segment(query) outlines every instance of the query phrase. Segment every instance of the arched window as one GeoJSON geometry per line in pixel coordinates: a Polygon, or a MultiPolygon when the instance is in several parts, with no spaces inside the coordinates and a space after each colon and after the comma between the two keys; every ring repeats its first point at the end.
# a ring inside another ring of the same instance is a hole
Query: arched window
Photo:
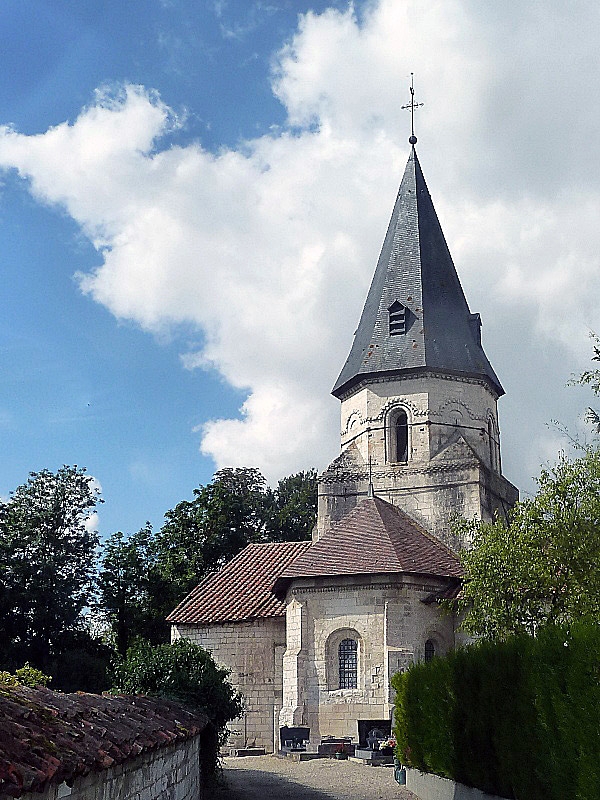
{"type": "Polygon", "coordinates": [[[435,646],[434,642],[430,639],[425,642],[424,651],[424,658],[425,662],[431,662],[435,655],[435,646]]]}
{"type": "Polygon", "coordinates": [[[408,462],[408,420],[406,412],[400,410],[395,417],[394,429],[395,445],[396,462],[408,462]]]}
{"type": "Polygon", "coordinates": [[[355,639],[346,638],[341,641],[338,648],[339,662],[339,689],[356,689],[358,682],[358,645],[355,639]]]}
{"type": "Polygon", "coordinates": [[[488,435],[489,445],[490,465],[493,470],[497,469],[496,468],[494,433],[493,424],[491,418],[488,421],[488,435]]]}

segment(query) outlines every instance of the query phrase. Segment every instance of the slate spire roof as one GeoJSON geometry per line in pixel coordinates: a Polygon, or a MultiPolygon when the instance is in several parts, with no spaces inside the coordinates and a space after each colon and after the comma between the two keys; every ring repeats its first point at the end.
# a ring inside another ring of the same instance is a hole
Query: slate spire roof
{"type": "Polygon", "coordinates": [[[413,147],[406,166],[376,269],[350,353],[332,392],[338,398],[367,376],[378,377],[428,369],[486,379],[500,396],[504,391],[481,346],[479,314],[471,314],[439,222],[415,151],[413,147]]]}
{"type": "Polygon", "coordinates": [[[461,578],[462,571],[459,559],[452,551],[399,508],[377,497],[371,497],[363,500],[351,511],[284,569],[275,587],[276,592],[281,593],[291,579],[304,577],[396,573],[408,573],[450,578],[461,578]]]}

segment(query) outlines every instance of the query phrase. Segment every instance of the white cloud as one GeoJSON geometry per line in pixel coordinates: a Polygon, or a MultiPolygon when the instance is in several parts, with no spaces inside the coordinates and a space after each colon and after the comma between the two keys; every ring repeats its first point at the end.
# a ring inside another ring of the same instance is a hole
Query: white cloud
{"type": "MultiPolygon", "coordinates": [[[[96,509],[84,520],[84,528],[89,533],[95,533],[98,531],[99,523],[99,513],[96,509]]],[[[93,476],[89,476],[89,487],[92,492],[98,492],[100,497],[102,493],[102,486],[99,480],[93,476]]]]}
{"type": "MultiPolygon", "coordinates": [[[[560,87],[597,84],[599,67],[590,56],[600,31],[598,10],[576,1],[568,18],[536,3],[537,11],[510,2],[489,7],[466,0],[403,2],[385,0],[371,5],[359,24],[352,9],[302,16],[296,35],[274,59],[273,85],[293,127],[243,143],[239,149],[208,153],[199,144],[170,148],[168,133],[182,123],[160,98],[143,88],[128,86],[116,95],[103,91],[78,119],[32,137],[5,128],[0,139],[0,166],[18,169],[40,201],[65,208],[103,256],[97,271],[80,277],[81,288],[118,317],[131,319],[153,333],[189,322],[205,331],[204,350],[184,356],[184,364],[215,367],[232,386],[249,391],[238,420],[211,420],[202,426],[202,450],[220,465],[258,464],[271,479],[312,464],[322,467],[338,449],[337,402],[327,396],[350,346],[407,154],[408,114],[402,110],[411,69],[417,74],[417,100],[427,100],[416,121],[421,160],[471,305],[483,314],[488,354],[510,371],[508,383],[528,381],[539,365],[514,356],[515,343],[536,340],[582,363],[587,354],[586,328],[600,329],[598,306],[600,237],[597,224],[600,194],[585,162],[596,155],[598,114],[592,103],[579,103],[570,145],[571,98],[556,96],[556,79],[560,87]]],[[[513,420],[512,439],[528,449],[521,461],[526,465],[545,449],[529,429],[548,419],[544,403],[526,418],[513,420]]]]}

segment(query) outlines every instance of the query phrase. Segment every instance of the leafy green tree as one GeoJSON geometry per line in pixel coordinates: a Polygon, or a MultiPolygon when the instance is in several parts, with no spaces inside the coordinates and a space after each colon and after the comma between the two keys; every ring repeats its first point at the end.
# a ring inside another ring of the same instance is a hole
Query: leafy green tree
{"type": "Polygon", "coordinates": [[[157,644],[168,640],[169,627],[164,619],[207,573],[221,567],[247,545],[255,542],[309,539],[316,517],[316,472],[312,470],[282,479],[275,489],[270,489],[259,470],[250,467],[219,470],[210,483],[194,490],[194,499],[183,501],[165,514],[165,524],[155,535],[148,526],[129,537],[120,532],[113,534],[104,545],[99,580],[98,610],[109,624],[118,651],[122,656],[138,636],[157,644]]]}
{"type": "MultiPolygon", "coordinates": [[[[596,396],[600,396],[600,369],[594,368],[583,372],[571,382],[577,384],[589,386],[596,396]]],[[[596,433],[600,433],[600,415],[597,410],[589,407],[586,414],[587,421],[591,423],[596,433]]],[[[591,361],[600,362],[600,338],[594,332],[589,335],[593,342],[593,348],[594,354],[591,361]]]]}
{"type": "Polygon", "coordinates": [[[30,474],[27,482],[15,490],[6,501],[0,500],[0,639],[2,643],[1,665],[9,668],[28,660],[36,667],[45,669],[52,655],[60,651],[69,635],[82,627],[82,611],[91,602],[95,570],[95,553],[98,542],[97,533],[91,529],[92,516],[99,501],[99,492],[92,478],[78,467],[63,466],[56,473],[46,470],[30,474]]]}
{"type": "Polygon", "coordinates": [[[280,480],[271,497],[271,506],[267,527],[269,539],[273,541],[301,541],[309,539],[316,521],[317,509],[317,472],[313,469],[286,477],[280,480]]]}
{"type": "Polygon", "coordinates": [[[457,522],[459,535],[473,536],[473,548],[461,554],[465,571],[462,607],[465,612],[464,627],[468,632],[491,639],[505,639],[509,634],[522,632],[532,634],[541,626],[551,623],[565,623],[584,618],[600,621],[600,451],[590,449],[573,462],[562,458],[554,468],[541,471],[537,496],[518,502],[507,525],[499,520],[493,523],[457,522]]]}
{"type": "Polygon", "coordinates": [[[282,479],[274,491],[267,488],[264,476],[255,468],[227,468],[217,472],[211,482],[194,490],[194,500],[183,501],[165,515],[165,523],[155,539],[156,557],[155,585],[157,601],[156,612],[164,618],[185,595],[194,588],[205,575],[225,564],[251,542],[297,540],[309,538],[316,516],[316,473],[311,471],[282,479]]]}
{"type": "Polygon", "coordinates": [[[161,593],[157,583],[154,539],[151,526],[148,522],[145,527],[127,538],[122,532],[113,533],[103,545],[101,563],[98,579],[98,610],[110,626],[117,652],[124,656],[134,637],[140,636],[157,643],[163,640],[167,632],[164,620],[157,617],[153,595],[161,593]]]}
{"type": "Polygon", "coordinates": [[[227,562],[250,542],[260,540],[265,530],[264,512],[266,503],[266,482],[259,470],[251,468],[227,468],[217,472],[211,483],[194,490],[194,500],[180,502],[175,508],[165,514],[165,523],[156,538],[157,571],[162,579],[163,612],[168,613],[199,581],[206,574],[227,562]]]}

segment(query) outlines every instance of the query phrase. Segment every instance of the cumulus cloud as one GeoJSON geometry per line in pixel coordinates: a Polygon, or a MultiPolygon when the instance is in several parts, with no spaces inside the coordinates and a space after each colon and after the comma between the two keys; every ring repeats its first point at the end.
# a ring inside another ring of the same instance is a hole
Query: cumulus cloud
{"type": "MultiPolygon", "coordinates": [[[[212,419],[201,426],[201,448],[218,466],[256,464],[272,479],[310,465],[324,466],[339,448],[338,403],[327,395],[348,352],[407,155],[408,115],[402,111],[411,68],[417,74],[418,95],[428,103],[418,116],[419,155],[472,308],[483,313],[488,352],[494,364],[509,370],[509,383],[522,385],[540,365],[514,357],[519,341],[555,348],[578,365],[586,356],[585,327],[600,329],[598,308],[600,236],[597,223],[600,195],[583,163],[598,154],[583,134],[598,122],[594,108],[580,108],[574,130],[556,112],[556,75],[560,65],[559,87],[582,83],[578,68],[587,70],[585,84],[596,83],[598,66],[590,56],[600,28],[598,11],[589,4],[574,2],[571,17],[509,3],[489,7],[466,0],[404,2],[384,0],[370,4],[359,20],[352,8],[302,16],[294,37],[273,58],[272,89],[287,111],[288,126],[218,153],[207,152],[200,143],[172,147],[168,135],[183,123],[162,99],[144,87],[127,86],[115,92],[102,90],[73,123],[64,123],[33,137],[5,128],[0,135],[0,167],[17,169],[39,201],[65,209],[97,249],[102,261],[94,272],[79,275],[80,287],[119,318],[130,319],[154,334],[191,324],[204,332],[201,351],[183,354],[184,366],[217,369],[229,384],[248,393],[237,419],[212,419]],[[578,51],[579,59],[563,59],[554,40],[578,51]],[[566,159],[575,143],[581,151],[576,165],[566,159]]],[[[527,464],[546,448],[525,432],[549,417],[538,387],[539,407],[512,421],[510,440],[528,448],[527,464]]],[[[543,379],[553,379],[550,362],[543,379]]]]}

